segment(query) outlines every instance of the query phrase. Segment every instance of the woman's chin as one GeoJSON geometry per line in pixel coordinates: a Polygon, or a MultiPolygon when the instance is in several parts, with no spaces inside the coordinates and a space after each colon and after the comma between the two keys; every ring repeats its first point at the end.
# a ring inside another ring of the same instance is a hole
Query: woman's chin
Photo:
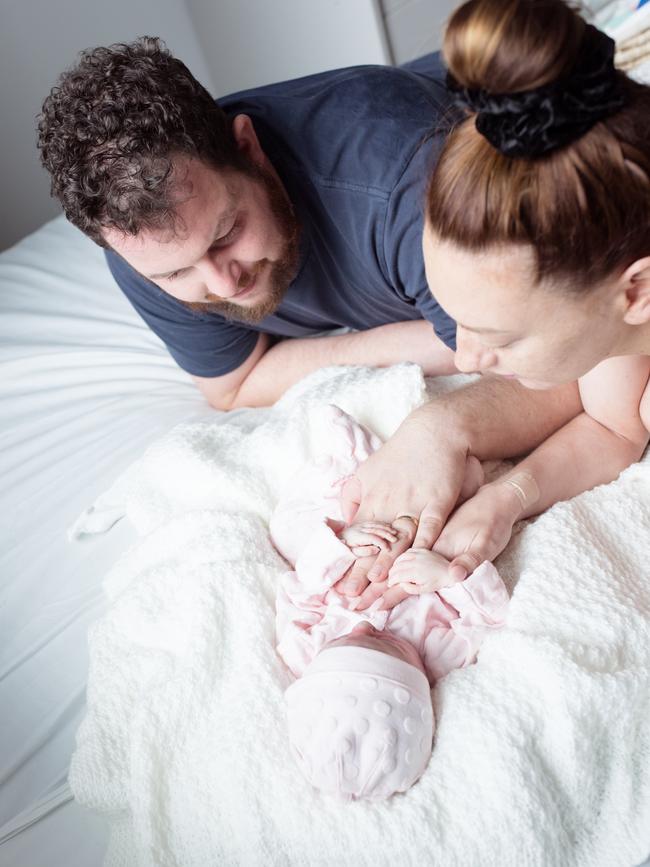
{"type": "Polygon", "coordinates": [[[532,390],[548,390],[556,387],[557,383],[534,380],[518,377],[515,377],[520,384],[526,388],[532,390]]]}
{"type": "Polygon", "coordinates": [[[500,378],[516,381],[526,388],[533,390],[545,390],[553,388],[557,385],[557,383],[525,378],[513,373],[494,373],[493,375],[500,378]]]}

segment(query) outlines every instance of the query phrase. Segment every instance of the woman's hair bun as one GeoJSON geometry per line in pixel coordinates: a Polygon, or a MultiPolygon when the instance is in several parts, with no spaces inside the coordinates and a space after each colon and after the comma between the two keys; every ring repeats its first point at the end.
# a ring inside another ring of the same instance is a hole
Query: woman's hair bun
{"type": "Polygon", "coordinates": [[[451,17],[445,34],[443,54],[451,75],[461,87],[499,94],[518,93],[549,84],[564,76],[574,65],[584,35],[585,21],[571,7],[561,0],[470,0],[457,9],[451,17]]]}

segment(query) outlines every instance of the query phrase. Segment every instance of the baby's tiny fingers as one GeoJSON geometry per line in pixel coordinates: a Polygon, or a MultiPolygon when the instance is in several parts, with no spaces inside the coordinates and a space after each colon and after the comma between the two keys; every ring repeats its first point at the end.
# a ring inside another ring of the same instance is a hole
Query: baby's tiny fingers
{"type": "Polygon", "coordinates": [[[360,545],[352,546],[350,550],[355,556],[360,557],[375,555],[379,553],[380,547],[377,545],[370,544],[368,545],[360,545]]]}
{"type": "Polygon", "coordinates": [[[399,585],[404,592],[410,595],[418,595],[422,593],[423,589],[420,585],[410,582],[404,582],[399,585]]]}
{"type": "Polygon", "coordinates": [[[394,563],[394,566],[401,565],[407,563],[412,563],[416,558],[416,554],[410,549],[405,552],[397,557],[394,563]]]}
{"type": "Polygon", "coordinates": [[[398,534],[379,526],[374,527],[364,526],[363,531],[378,538],[382,538],[387,542],[391,544],[397,540],[398,534]]]}
{"type": "Polygon", "coordinates": [[[411,581],[415,580],[411,569],[406,568],[401,569],[393,569],[389,572],[388,581],[389,586],[390,586],[407,581],[411,581]]]}
{"type": "Polygon", "coordinates": [[[379,550],[386,551],[390,550],[390,544],[383,538],[373,533],[365,532],[359,532],[354,537],[350,544],[352,544],[359,546],[363,545],[376,547],[379,550]]]}
{"type": "Polygon", "coordinates": [[[378,521],[367,521],[363,522],[362,526],[371,528],[374,530],[383,530],[396,535],[397,531],[393,528],[391,524],[386,523],[378,521]]]}

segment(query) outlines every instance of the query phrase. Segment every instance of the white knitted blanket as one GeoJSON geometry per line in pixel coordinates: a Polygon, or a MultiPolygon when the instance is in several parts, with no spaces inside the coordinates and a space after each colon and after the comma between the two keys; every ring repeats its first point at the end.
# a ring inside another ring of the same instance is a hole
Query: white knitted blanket
{"type": "Polygon", "coordinates": [[[268,540],[267,521],[287,476],[324,448],[309,407],[333,402],[386,438],[424,394],[419,367],[404,364],[388,370],[331,368],[300,382],[273,410],[248,412],[222,424],[181,426],[152,447],[128,477],[127,515],[142,536],[106,578],[107,613],[91,630],[87,715],[80,729],[69,778],[78,801],[107,815],[113,828],[106,863],[112,867],[262,867],[371,867],[439,865],[443,867],[627,867],[645,860],[650,846],[650,458],[627,470],[618,480],[558,506],[522,527],[496,563],[513,594],[507,627],[486,639],[476,665],[450,674],[433,690],[437,729],[432,759],[422,779],[407,793],[380,804],[340,804],[314,793],[295,767],[288,748],[282,694],[291,679],[274,652],[274,590],[285,565],[268,540]]]}

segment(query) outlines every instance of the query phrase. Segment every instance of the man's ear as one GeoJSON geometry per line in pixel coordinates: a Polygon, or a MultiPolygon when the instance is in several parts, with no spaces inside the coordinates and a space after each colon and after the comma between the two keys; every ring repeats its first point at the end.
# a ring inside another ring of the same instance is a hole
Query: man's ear
{"type": "Polygon", "coordinates": [[[624,321],[630,325],[641,325],[650,322],[650,256],[634,262],[622,275],[621,280],[625,293],[625,302],[624,321]]]}
{"type": "Polygon", "coordinates": [[[261,146],[250,117],[244,114],[241,114],[234,117],[232,124],[232,132],[240,151],[247,156],[250,161],[259,166],[265,165],[267,159],[261,146]]]}

